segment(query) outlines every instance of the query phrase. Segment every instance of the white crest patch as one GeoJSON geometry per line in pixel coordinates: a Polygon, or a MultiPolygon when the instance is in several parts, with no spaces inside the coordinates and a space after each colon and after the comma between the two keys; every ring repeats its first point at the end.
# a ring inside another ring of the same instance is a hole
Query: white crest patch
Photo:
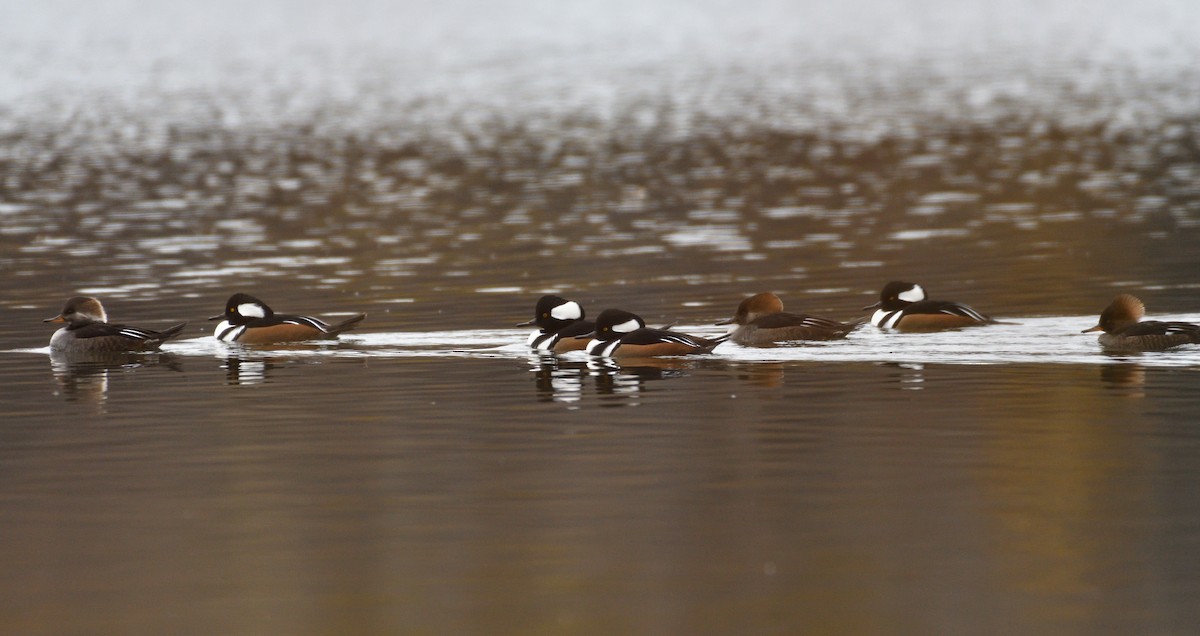
{"type": "Polygon", "coordinates": [[[265,312],[262,306],[256,303],[244,303],[236,306],[236,313],[242,316],[247,317],[261,318],[265,317],[265,312]]]}
{"type": "Polygon", "coordinates": [[[923,289],[920,285],[913,285],[910,289],[901,293],[896,297],[903,301],[913,303],[922,301],[927,298],[923,289]]]}
{"type": "Polygon", "coordinates": [[[612,331],[619,333],[628,333],[637,330],[642,326],[638,320],[635,319],[631,319],[624,322],[612,326],[612,331]]]}
{"type": "Polygon", "coordinates": [[[582,316],[582,310],[579,304],[574,301],[570,301],[563,304],[556,306],[550,313],[552,317],[558,320],[579,320],[582,316]]]}

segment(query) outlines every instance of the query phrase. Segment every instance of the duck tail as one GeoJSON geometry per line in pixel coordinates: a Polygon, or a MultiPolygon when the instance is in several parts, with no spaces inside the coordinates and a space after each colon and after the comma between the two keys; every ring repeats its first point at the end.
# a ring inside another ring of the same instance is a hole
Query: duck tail
{"type": "Polygon", "coordinates": [[[360,313],[345,320],[339,323],[332,325],[327,328],[326,333],[330,335],[336,335],[352,329],[360,322],[366,318],[366,313],[360,313]]]}
{"type": "Polygon", "coordinates": [[[159,342],[163,342],[177,336],[181,333],[188,323],[187,322],[183,322],[168,328],[158,333],[158,338],[156,338],[159,342]]]}

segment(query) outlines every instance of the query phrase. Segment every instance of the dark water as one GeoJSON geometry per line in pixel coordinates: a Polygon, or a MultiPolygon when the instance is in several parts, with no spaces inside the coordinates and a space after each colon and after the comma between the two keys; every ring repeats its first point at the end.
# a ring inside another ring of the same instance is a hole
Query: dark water
{"type": "Polygon", "coordinates": [[[1200,347],[1129,357],[1105,356],[1085,329],[1116,293],[1139,294],[1153,318],[1200,322],[1200,50],[1194,37],[1200,9],[1189,2],[1081,5],[1064,0],[987,5],[936,0],[828,5],[786,2],[424,3],[344,2],[15,4],[0,23],[0,433],[0,624],[10,633],[1189,633],[1198,622],[1200,347]],[[1007,324],[923,337],[861,329],[842,343],[759,350],[723,345],[713,356],[635,366],[530,356],[514,323],[529,319],[536,297],[552,290],[582,301],[591,314],[613,305],[705,335],[749,293],[776,290],[791,309],[847,320],[891,278],[919,280],[934,296],[968,302],[1007,324]],[[100,296],[113,319],[151,328],[191,320],[185,338],[158,355],[87,364],[48,356],[49,318],[74,294],[100,296]],[[361,330],[335,344],[248,351],[214,343],[207,321],[235,290],[257,294],[280,310],[330,316],[369,312],[361,330]]]}

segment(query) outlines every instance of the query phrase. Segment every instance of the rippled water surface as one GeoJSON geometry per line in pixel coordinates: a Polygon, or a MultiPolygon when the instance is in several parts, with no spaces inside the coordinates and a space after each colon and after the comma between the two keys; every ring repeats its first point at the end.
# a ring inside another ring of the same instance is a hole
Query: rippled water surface
{"type": "Polygon", "coordinates": [[[1200,620],[1200,516],[1195,484],[1200,477],[1200,346],[1134,356],[1105,355],[1087,329],[1116,293],[1138,294],[1154,319],[1200,322],[1200,6],[1192,2],[846,2],[437,2],[79,3],[53,0],[7,6],[0,28],[0,474],[0,625],[19,634],[122,633],[1189,633],[1200,620]],[[579,299],[591,315],[613,305],[706,336],[751,292],[777,291],[790,309],[848,321],[891,279],[918,280],[934,297],[967,302],[1003,324],[934,335],[891,334],[866,326],[839,342],[755,350],[724,343],[710,356],[629,363],[531,355],[518,328],[543,292],[579,299]],[[76,294],[100,296],[113,320],[157,329],[190,320],[184,336],[159,354],[90,362],[48,355],[49,318],[76,294]],[[259,295],[278,310],[332,318],[367,311],[363,326],[337,343],[247,350],[214,342],[207,321],[236,290],[259,295]]]}

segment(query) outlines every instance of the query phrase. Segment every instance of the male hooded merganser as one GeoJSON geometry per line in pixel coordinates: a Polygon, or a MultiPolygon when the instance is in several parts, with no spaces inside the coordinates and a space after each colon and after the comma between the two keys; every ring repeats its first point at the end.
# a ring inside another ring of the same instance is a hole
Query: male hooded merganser
{"type": "Polygon", "coordinates": [[[60,314],[43,322],[67,323],[65,327],[58,329],[51,338],[50,347],[52,351],[75,353],[110,353],[155,351],[167,340],[179,334],[188,323],[181,323],[160,332],[129,326],[108,323],[105,309],[95,297],[73,297],[68,300],[60,314]]]}
{"type": "Polygon", "coordinates": [[[1097,325],[1083,331],[1083,333],[1103,331],[1098,340],[1103,348],[1115,350],[1136,351],[1159,351],[1185,344],[1200,343],[1200,326],[1182,322],[1139,321],[1144,315],[1144,304],[1137,298],[1128,294],[1120,294],[1102,312],[1097,325]]]}
{"type": "Polygon", "coordinates": [[[892,328],[904,331],[927,332],[996,323],[994,319],[982,314],[970,307],[956,302],[927,300],[925,291],[920,285],[908,282],[894,281],[884,286],[878,302],[863,309],[875,310],[870,319],[871,324],[884,328],[892,328]]]}
{"type": "Polygon", "coordinates": [[[747,298],[740,303],[733,317],[715,324],[720,325],[737,325],[730,329],[731,340],[737,344],[749,346],[762,346],[787,341],[844,339],[859,323],[843,323],[819,317],[784,312],[782,302],[777,295],[766,291],[747,298]]]}
{"type": "Polygon", "coordinates": [[[360,313],[334,325],[330,325],[318,319],[306,316],[275,314],[273,310],[260,300],[247,294],[240,293],[232,295],[226,304],[224,313],[209,318],[209,320],[224,319],[216,327],[214,334],[217,339],[224,342],[247,344],[263,344],[304,341],[318,339],[334,339],[341,333],[352,328],[366,317],[366,313],[360,313]]]}
{"type": "Polygon", "coordinates": [[[585,312],[579,303],[566,300],[556,295],[545,295],[538,300],[535,309],[535,316],[533,320],[516,325],[519,326],[538,326],[539,330],[531,332],[527,344],[535,350],[558,353],[584,349],[589,341],[575,337],[592,333],[595,329],[595,322],[585,319],[585,312]]]}
{"type": "Polygon", "coordinates": [[[715,339],[709,339],[666,330],[648,328],[638,315],[618,309],[606,309],[597,317],[594,339],[587,344],[587,352],[592,355],[605,357],[626,358],[664,356],[674,356],[709,353],[718,345],[728,339],[728,334],[715,339]]]}

